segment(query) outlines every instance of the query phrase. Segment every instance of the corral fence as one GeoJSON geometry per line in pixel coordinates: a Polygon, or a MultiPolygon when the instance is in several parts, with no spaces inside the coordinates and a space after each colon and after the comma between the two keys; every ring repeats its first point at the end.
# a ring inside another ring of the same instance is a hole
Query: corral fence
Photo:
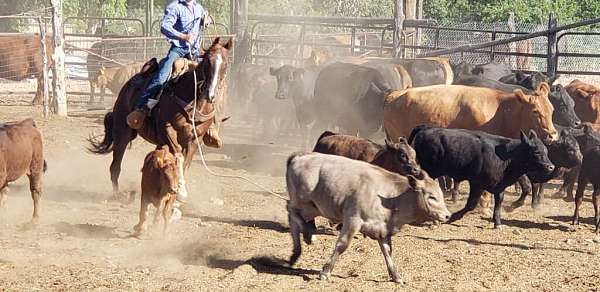
{"type": "MultiPolygon", "coordinates": [[[[313,48],[324,48],[337,56],[391,56],[393,49],[394,19],[388,18],[321,17],[297,16],[286,16],[251,14],[248,18],[249,24],[246,39],[247,43],[246,47],[247,53],[244,62],[255,63],[279,63],[284,62],[301,63],[304,58],[308,57],[313,48]]],[[[406,20],[405,23],[412,26],[430,24],[435,24],[434,20],[406,20]]]]}
{"type": "Polygon", "coordinates": [[[539,25],[520,26],[520,30],[509,24],[503,27],[499,25],[492,29],[484,29],[444,26],[414,26],[415,30],[421,30],[421,38],[419,43],[404,43],[404,53],[409,57],[422,57],[441,56],[448,57],[453,64],[462,61],[474,64],[487,63],[493,61],[509,64],[514,69],[526,71],[538,71],[553,75],[559,74],[580,77],[600,75],[600,55],[597,50],[600,43],[600,32],[589,31],[589,26],[600,23],[600,18],[559,26],[557,20],[551,15],[547,26],[539,25]]]}

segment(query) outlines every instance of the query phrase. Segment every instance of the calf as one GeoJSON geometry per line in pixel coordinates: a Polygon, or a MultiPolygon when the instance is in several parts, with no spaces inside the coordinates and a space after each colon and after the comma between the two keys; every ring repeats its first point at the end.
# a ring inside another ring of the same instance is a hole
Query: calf
{"type": "Polygon", "coordinates": [[[41,197],[42,187],[42,174],[47,170],[47,165],[44,159],[42,137],[36,126],[35,122],[31,119],[27,119],[22,121],[6,123],[0,125],[0,207],[4,206],[8,193],[8,183],[15,181],[24,175],[28,176],[30,185],[30,189],[34,206],[32,219],[30,224],[35,225],[39,219],[39,201],[41,197]]]}
{"type": "Polygon", "coordinates": [[[306,243],[311,244],[311,236],[314,231],[310,223],[316,216],[322,216],[335,223],[344,223],[331,258],[324,266],[320,276],[323,280],[328,279],[339,255],[347,249],[354,235],[360,232],[365,236],[378,241],[386,263],[391,280],[398,283],[402,282],[396,271],[391,257],[392,247],[391,237],[400,230],[402,225],[430,220],[447,221],[450,214],[445,205],[442,192],[437,183],[425,174],[424,179],[420,180],[412,176],[405,177],[364,162],[337,156],[318,153],[298,153],[290,156],[287,162],[286,182],[290,200],[287,205],[290,230],[293,241],[293,253],[290,259],[290,265],[295,264],[301,254],[300,232],[306,243]]]}
{"type": "Polygon", "coordinates": [[[157,209],[154,218],[154,225],[158,222],[159,215],[162,214],[164,222],[163,230],[163,234],[166,233],[169,218],[171,218],[178,188],[178,172],[175,157],[170,153],[166,147],[154,150],[146,156],[142,170],[142,176],[141,187],[142,191],[141,198],[141,205],[139,215],[139,223],[134,226],[134,235],[139,237],[145,229],[144,224],[146,220],[149,205],[152,204],[157,209]]]}
{"type": "MultiPolygon", "coordinates": [[[[581,165],[583,157],[577,141],[568,129],[564,129],[560,132],[560,136],[558,141],[547,145],[549,159],[556,167],[554,171],[550,176],[549,179],[553,179],[561,177],[570,169],[581,165]]],[[[523,176],[518,180],[522,190],[520,198],[511,205],[512,209],[520,207],[523,205],[528,193],[532,193],[532,207],[537,209],[543,197],[543,190],[544,184],[543,182],[531,184],[527,176],[523,176]]]]}
{"type": "Polygon", "coordinates": [[[581,124],[581,121],[577,115],[575,111],[575,103],[573,99],[561,84],[551,86],[551,89],[548,98],[553,106],[554,108],[552,120],[555,125],[572,128],[577,127],[581,124]]]}
{"type": "Polygon", "coordinates": [[[505,188],[515,183],[519,177],[527,173],[534,181],[541,181],[554,171],[554,166],[550,161],[547,155],[547,149],[534,132],[530,131],[528,138],[522,131],[519,140],[489,134],[479,131],[473,131],[458,129],[449,129],[435,128],[423,125],[415,128],[408,139],[417,153],[417,159],[423,169],[434,178],[446,175],[458,181],[468,180],[470,184],[470,191],[467,205],[461,210],[453,214],[449,221],[453,222],[460,219],[468,212],[474,210],[483,192],[487,191],[493,194],[495,201],[493,217],[495,229],[501,226],[501,206],[505,188]]]}
{"type": "Polygon", "coordinates": [[[591,182],[593,186],[592,202],[594,207],[594,224],[596,227],[596,234],[600,236],[600,174],[597,169],[597,167],[600,163],[600,145],[598,142],[598,137],[594,134],[590,133],[594,130],[588,126],[584,126],[584,131],[586,131],[586,139],[582,140],[581,146],[583,150],[583,162],[579,174],[577,190],[575,198],[575,209],[573,217],[573,225],[579,225],[579,209],[582,202],[585,189],[588,183],[591,182]]]}
{"type": "Polygon", "coordinates": [[[397,144],[386,140],[384,146],[380,145],[370,140],[348,135],[336,134],[326,130],[319,138],[312,152],[342,156],[352,159],[361,160],[379,166],[389,171],[404,175],[412,175],[416,177],[421,177],[421,169],[416,160],[416,154],[413,148],[409,145],[404,137],[399,137],[397,144]]]}

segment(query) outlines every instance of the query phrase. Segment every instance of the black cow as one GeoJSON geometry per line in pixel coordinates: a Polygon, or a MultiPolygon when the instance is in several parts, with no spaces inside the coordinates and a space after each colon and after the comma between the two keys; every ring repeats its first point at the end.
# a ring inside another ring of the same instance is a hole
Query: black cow
{"type": "Polygon", "coordinates": [[[531,74],[528,74],[521,71],[516,71],[500,78],[499,81],[504,83],[522,86],[531,90],[537,88],[543,81],[551,85],[552,85],[555,80],[559,77],[559,74],[549,78],[546,74],[539,72],[535,72],[531,74]]]}
{"type": "MultiPolygon", "coordinates": [[[[560,132],[560,136],[558,141],[546,145],[548,150],[548,156],[553,164],[555,165],[555,169],[548,179],[554,179],[563,176],[569,169],[580,166],[583,158],[577,141],[569,129],[562,129],[560,132]]],[[[532,207],[535,208],[539,207],[543,194],[544,182],[541,182],[532,184],[527,176],[522,176],[518,181],[522,190],[521,197],[511,205],[511,209],[514,209],[523,206],[526,198],[530,192],[532,195],[532,207]]]]}
{"type": "Polygon", "coordinates": [[[600,143],[598,143],[598,137],[591,127],[585,125],[584,130],[586,135],[582,142],[581,146],[583,150],[583,162],[579,173],[578,184],[575,200],[575,209],[573,217],[573,225],[579,225],[579,209],[582,202],[585,189],[588,183],[592,182],[593,188],[592,201],[594,208],[594,224],[596,227],[596,234],[600,236],[600,173],[598,170],[598,165],[600,165],[600,143]]]}
{"type": "Polygon", "coordinates": [[[511,68],[507,65],[502,63],[493,62],[484,64],[474,66],[471,72],[476,75],[480,75],[483,77],[494,80],[499,80],[499,79],[512,73],[511,68]]]}
{"type": "MultiPolygon", "coordinates": [[[[596,147],[600,147],[600,134],[595,131],[591,125],[587,123],[583,123],[581,127],[571,130],[580,148],[581,153],[585,155],[588,150],[596,147]]],[[[579,176],[580,171],[582,167],[576,167],[566,172],[563,178],[563,184],[557,193],[552,197],[558,198],[562,198],[566,191],[566,196],[564,199],[568,201],[572,201],[575,199],[573,193],[574,186],[576,181],[579,176]]]]}
{"type": "Polygon", "coordinates": [[[449,222],[453,222],[460,219],[468,212],[474,210],[483,192],[487,191],[494,194],[495,203],[493,217],[495,229],[501,226],[501,206],[505,188],[515,183],[519,177],[527,173],[535,181],[543,181],[553,172],[555,167],[548,158],[546,147],[532,130],[527,137],[522,131],[520,140],[488,134],[483,132],[458,129],[443,129],[422,125],[415,128],[408,139],[417,153],[417,159],[423,169],[433,178],[448,176],[457,181],[468,180],[470,184],[470,192],[467,204],[463,209],[453,214],[449,222]]]}
{"type": "Polygon", "coordinates": [[[294,104],[298,124],[302,132],[304,147],[307,150],[309,143],[309,135],[312,124],[320,122],[321,115],[319,115],[318,106],[314,99],[314,94],[315,82],[322,67],[318,66],[308,66],[304,68],[300,68],[289,65],[285,65],[277,69],[270,67],[270,74],[276,77],[277,81],[277,89],[275,95],[275,99],[292,99],[294,104]]]}
{"type": "Polygon", "coordinates": [[[575,102],[563,86],[559,84],[551,86],[551,91],[548,97],[554,108],[554,110],[552,118],[555,125],[572,128],[577,127],[581,124],[581,121],[577,115],[575,111],[575,102]]]}
{"type": "Polygon", "coordinates": [[[367,138],[382,128],[383,120],[384,92],[390,89],[390,85],[386,81],[382,74],[377,70],[369,67],[349,63],[335,62],[324,67],[320,72],[315,82],[314,97],[314,105],[313,109],[321,122],[320,126],[330,127],[337,126],[347,134],[358,134],[367,138]]]}

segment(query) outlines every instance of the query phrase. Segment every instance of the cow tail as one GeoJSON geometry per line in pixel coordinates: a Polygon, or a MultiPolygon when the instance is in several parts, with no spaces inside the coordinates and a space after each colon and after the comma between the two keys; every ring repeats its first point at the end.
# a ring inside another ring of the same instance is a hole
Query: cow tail
{"type": "Polygon", "coordinates": [[[401,90],[388,89],[384,91],[384,104],[386,105],[391,103],[396,100],[400,97],[404,95],[409,89],[409,88],[401,90]]]}
{"type": "Polygon", "coordinates": [[[104,134],[104,138],[100,141],[97,140],[96,137],[92,137],[88,138],[88,142],[90,143],[90,147],[87,148],[91,153],[98,154],[107,154],[113,151],[113,130],[114,126],[113,117],[113,112],[108,112],[104,118],[104,127],[105,129],[104,134]]]}
{"type": "Polygon", "coordinates": [[[43,172],[46,173],[48,169],[48,165],[46,160],[44,160],[43,163],[43,172]]]}
{"type": "Polygon", "coordinates": [[[427,125],[418,125],[412,130],[408,139],[408,144],[411,145],[413,144],[413,141],[416,135],[420,132],[424,130],[432,128],[431,126],[427,125]]]}

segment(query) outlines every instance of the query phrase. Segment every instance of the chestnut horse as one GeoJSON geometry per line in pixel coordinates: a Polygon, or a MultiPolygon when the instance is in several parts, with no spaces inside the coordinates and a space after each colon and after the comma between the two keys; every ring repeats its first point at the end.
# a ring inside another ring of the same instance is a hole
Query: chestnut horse
{"type": "Polygon", "coordinates": [[[107,113],[104,118],[105,133],[101,142],[93,138],[88,139],[91,145],[89,149],[94,154],[104,154],[113,153],[113,159],[110,168],[111,179],[113,187],[113,196],[118,198],[119,190],[118,180],[121,170],[121,163],[128,144],[136,138],[138,134],[147,141],[157,146],[168,145],[171,152],[176,156],[180,174],[180,186],[186,187],[183,178],[183,173],[190,165],[194,154],[198,150],[191,121],[192,117],[184,108],[183,104],[191,105],[197,99],[195,119],[198,138],[203,140],[208,146],[219,147],[210,135],[206,135],[212,125],[216,123],[214,97],[223,95],[216,90],[224,87],[225,77],[229,59],[229,52],[233,45],[230,39],[224,46],[220,42],[220,38],[216,38],[210,47],[203,53],[199,66],[183,74],[166,87],[158,104],[153,110],[151,118],[146,118],[142,128],[136,131],[129,127],[127,123],[127,116],[133,110],[137,100],[148,83],[157,67],[155,59],[145,64],[140,72],[130,79],[122,88],[116,101],[112,112],[107,113]],[[194,78],[194,70],[197,78],[196,84],[194,78]]]}

